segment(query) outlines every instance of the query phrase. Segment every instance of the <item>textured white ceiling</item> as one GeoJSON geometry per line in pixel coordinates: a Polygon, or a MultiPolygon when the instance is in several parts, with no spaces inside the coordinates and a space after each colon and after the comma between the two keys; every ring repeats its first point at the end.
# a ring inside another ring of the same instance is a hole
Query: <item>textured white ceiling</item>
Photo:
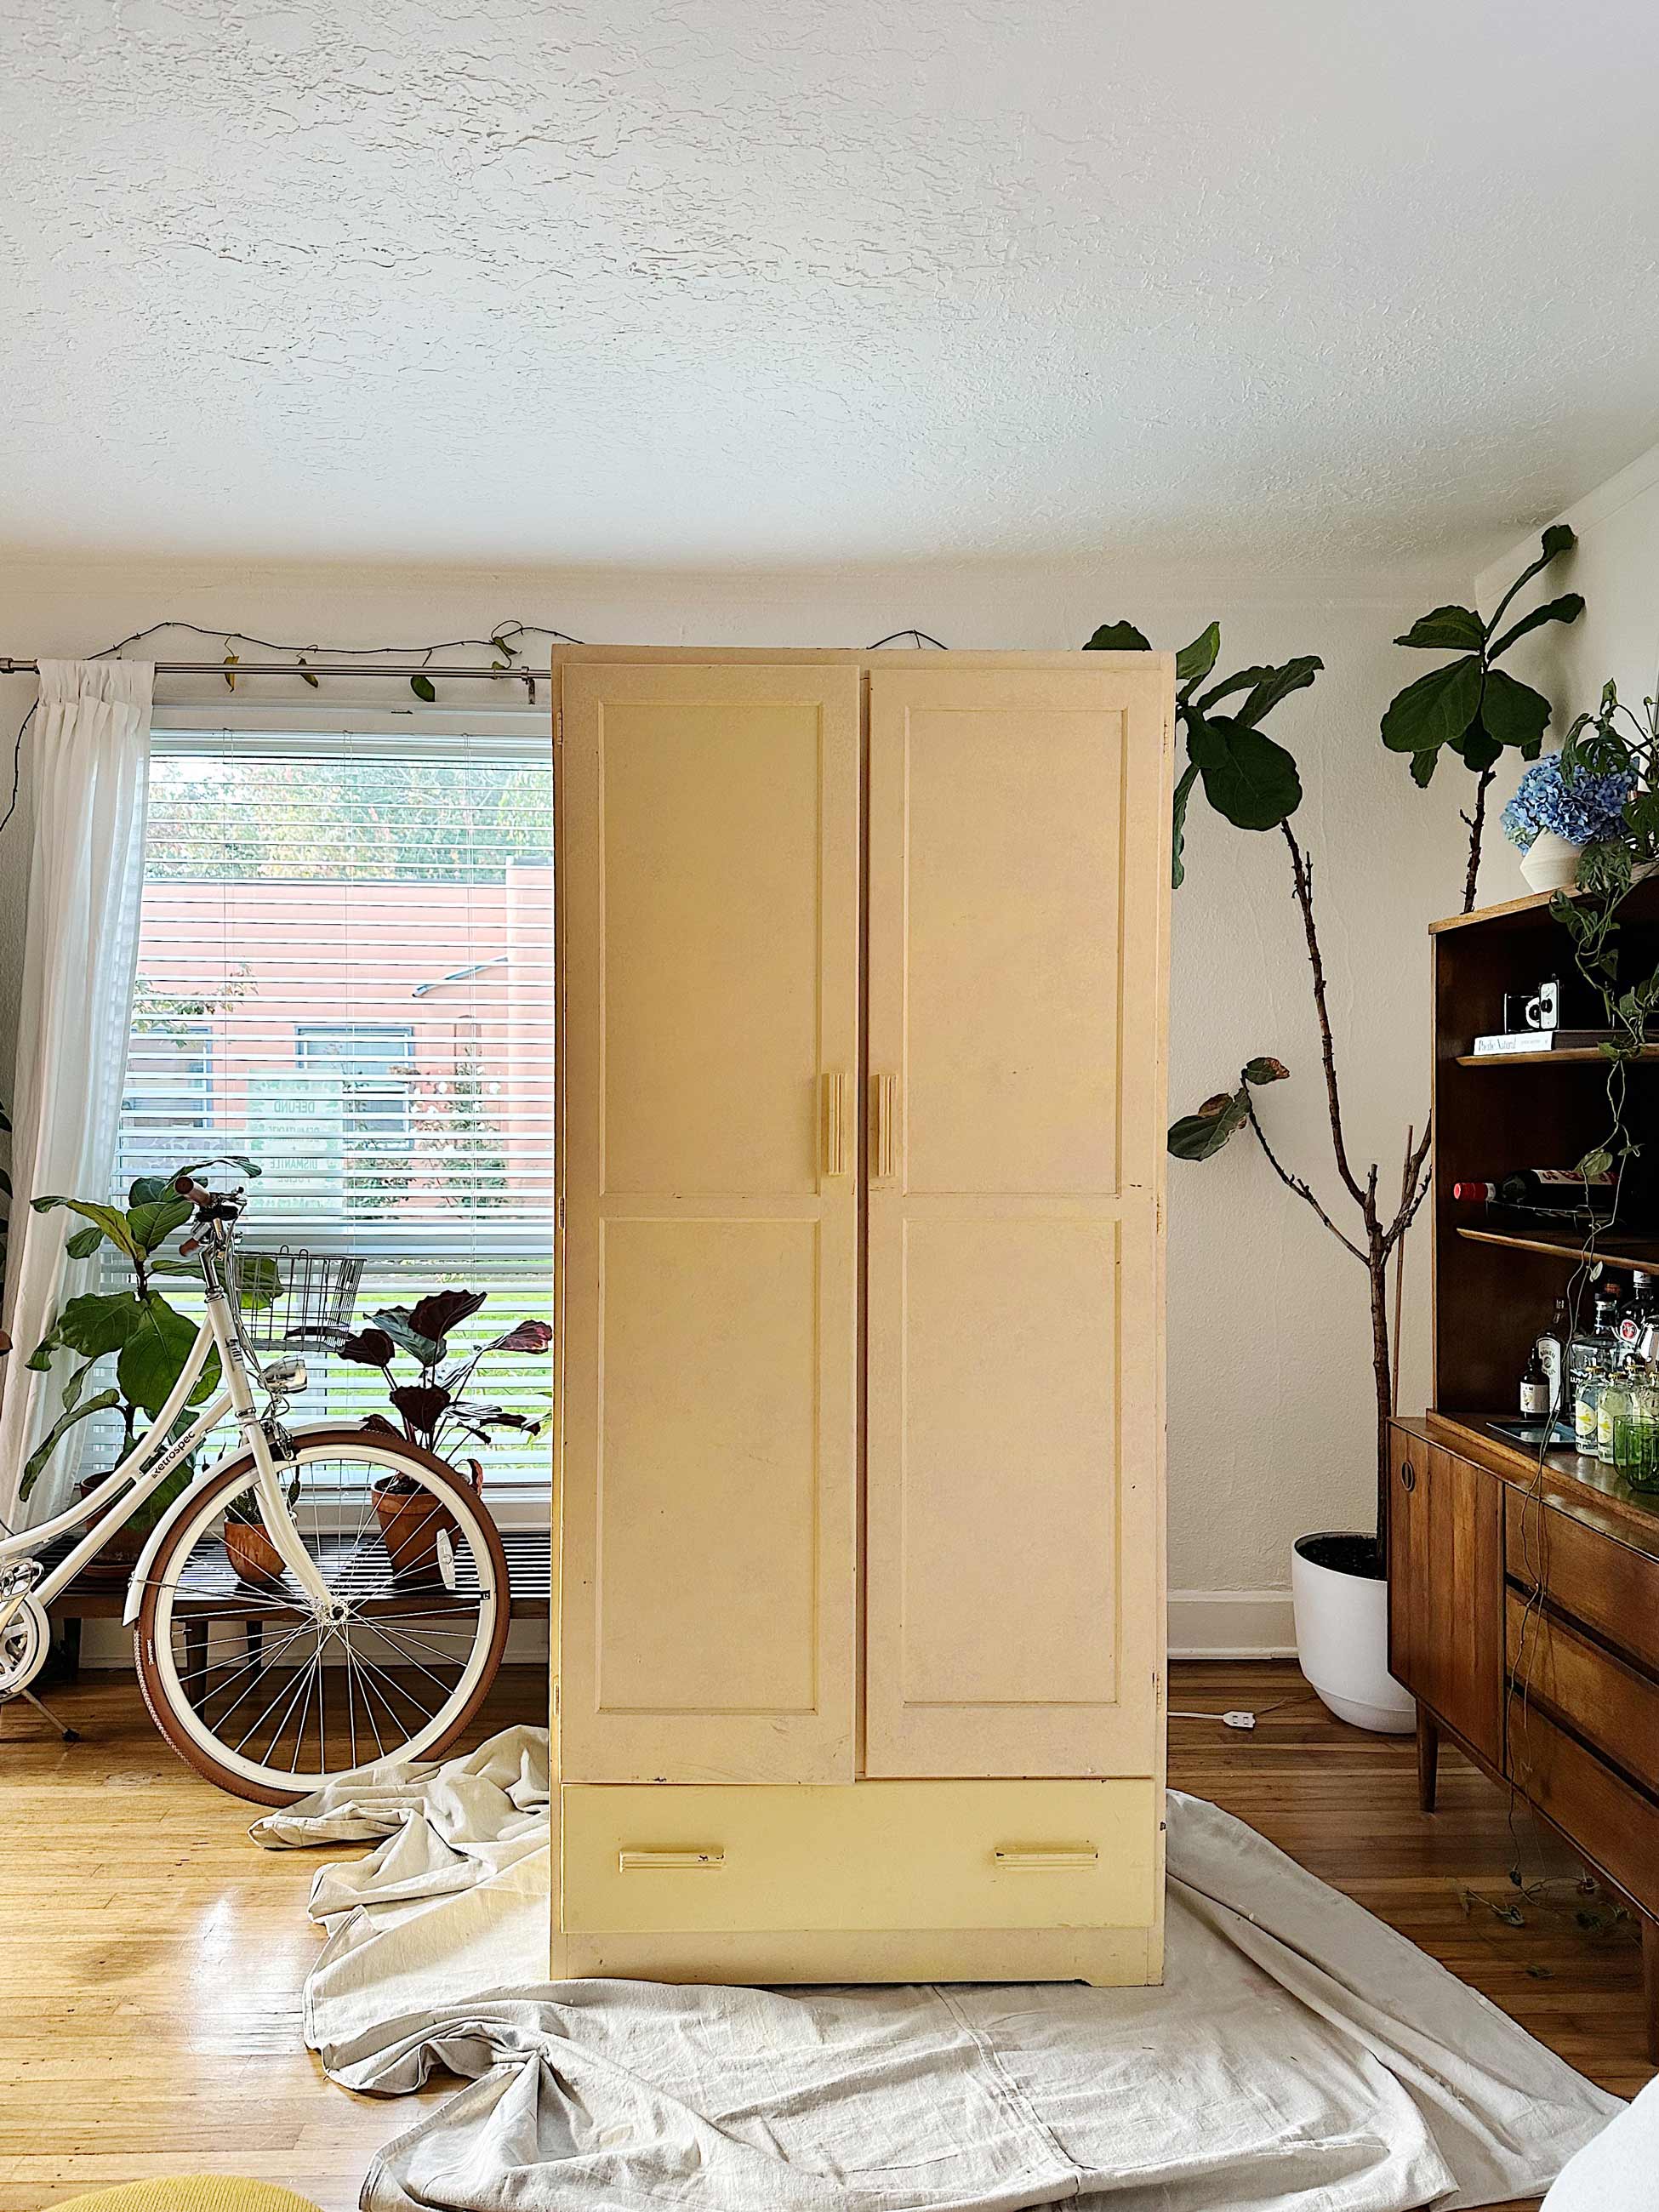
{"type": "Polygon", "coordinates": [[[484,0],[0,0],[0,551],[426,562],[775,562],[1091,551],[1318,563],[1500,540],[1556,509],[1659,436],[1659,165],[1650,123],[1659,15],[1648,0],[616,0],[593,7],[484,0]]]}

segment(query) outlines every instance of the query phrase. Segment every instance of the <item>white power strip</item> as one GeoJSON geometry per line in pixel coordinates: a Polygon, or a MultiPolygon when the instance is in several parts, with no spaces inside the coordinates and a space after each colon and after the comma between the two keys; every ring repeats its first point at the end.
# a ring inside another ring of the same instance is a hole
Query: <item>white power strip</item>
{"type": "Polygon", "coordinates": [[[1172,1711],[1167,1716],[1171,1719],[1208,1720],[1218,1721],[1230,1729],[1243,1731],[1253,1730],[1256,1724],[1256,1716],[1253,1711],[1237,1710],[1227,1711],[1220,1715],[1172,1711]]]}

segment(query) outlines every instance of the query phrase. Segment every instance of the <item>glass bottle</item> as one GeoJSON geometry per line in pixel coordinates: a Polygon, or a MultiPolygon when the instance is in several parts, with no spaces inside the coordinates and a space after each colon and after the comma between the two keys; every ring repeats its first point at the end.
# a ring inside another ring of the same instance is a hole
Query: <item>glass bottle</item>
{"type": "Polygon", "coordinates": [[[1624,1371],[1615,1371],[1604,1377],[1598,1396],[1596,1412],[1596,1458],[1609,1466],[1614,1462],[1614,1436],[1617,1426],[1630,1421],[1633,1407],[1632,1389],[1624,1371]]]}
{"type": "Polygon", "coordinates": [[[1633,1489],[1644,1492],[1659,1492],[1659,1375],[1650,1367],[1641,1370],[1640,1378],[1632,1382],[1630,1392],[1632,1404],[1629,1416],[1616,1425],[1614,1437],[1614,1466],[1633,1489]]]}
{"type": "Polygon", "coordinates": [[[1595,1456],[1596,1449],[1599,1396],[1604,1376],[1600,1362],[1593,1362],[1580,1368],[1574,1380],[1573,1418],[1576,1449],[1582,1455],[1595,1456]]]}

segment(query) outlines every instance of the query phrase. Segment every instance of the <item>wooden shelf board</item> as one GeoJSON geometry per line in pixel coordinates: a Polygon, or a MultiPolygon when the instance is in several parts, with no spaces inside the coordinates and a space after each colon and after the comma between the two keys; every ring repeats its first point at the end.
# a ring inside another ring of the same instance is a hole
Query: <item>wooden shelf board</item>
{"type": "Polygon", "coordinates": [[[1549,1231],[1523,1231],[1492,1230],[1456,1224],[1455,1235],[1467,1241],[1515,1250],[1529,1251],[1576,1261],[1591,1256],[1611,1267],[1646,1269],[1659,1267],[1659,1239],[1625,1236],[1614,1244],[1598,1243],[1592,1256],[1584,1255],[1583,1234],[1568,1229],[1553,1234],[1549,1231]]]}
{"type": "MultiPolygon", "coordinates": [[[[1485,1054],[1470,1054],[1455,1055],[1455,1064],[1461,1066],[1534,1066],[1553,1064],[1595,1062],[1605,1066],[1609,1064],[1607,1056],[1595,1046],[1533,1052],[1485,1054]]],[[[1642,1060],[1659,1060],[1659,1046],[1645,1046],[1632,1057],[1642,1060]]]]}

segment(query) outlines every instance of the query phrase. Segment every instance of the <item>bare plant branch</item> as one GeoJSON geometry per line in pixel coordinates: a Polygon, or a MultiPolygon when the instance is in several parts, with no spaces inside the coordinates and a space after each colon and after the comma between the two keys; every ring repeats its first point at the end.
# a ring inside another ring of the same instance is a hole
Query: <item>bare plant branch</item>
{"type": "Polygon", "coordinates": [[[1351,1170],[1347,1158],[1333,1034],[1328,1010],[1326,981],[1313,906],[1311,867],[1286,819],[1280,826],[1291,855],[1295,897],[1302,916],[1321,1042],[1322,1056],[1334,1157],[1341,1180],[1370,1226],[1375,1213],[1351,1170]]]}
{"type": "Polygon", "coordinates": [[[1470,829],[1470,844],[1462,909],[1463,914],[1471,913],[1474,905],[1480,860],[1487,793],[1495,775],[1495,769],[1488,767],[1479,775],[1474,817],[1462,816],[1470,829]]]}
{"type": "Polygon", "coordinates": [[[1258,1118],[1253,1099],[1247,1096],[1246,1102],[1249,1124],[1268,1163],[1282,1182],[1310,1206],[1324,1226],[1363,1265],[1369,1265],[1367,1255],[1337,1226],[1305,1181],[1285,1168],[1275,1155],[1258,1118]]]}

